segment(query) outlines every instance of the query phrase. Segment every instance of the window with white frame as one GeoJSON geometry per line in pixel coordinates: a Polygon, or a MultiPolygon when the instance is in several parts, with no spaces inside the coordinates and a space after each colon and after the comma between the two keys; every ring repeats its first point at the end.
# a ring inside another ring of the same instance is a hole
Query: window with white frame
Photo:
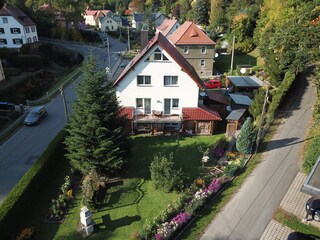
{"type": "Polygon", "coordinates": [[[184,54],[189,54],[189,47],[186,47],[185,45],[184,50],[184,54]]]}
{"type": "Polygon", "coordinates": [[[31,37],[28,37],[27,39],[27,43],[31,43],[32,41],[31,42],[31,37]]]}
{"type": "Polygon", "coordinates": [[[178,76],[164,76],[164,86],[177,86],[178,84],[178,76]]]}
{"type": "Polygon", "coordinates": [[[20,34],[21,32],[20,28],[10,28],[11,33],[14,34],[20,34]]]}
{"type": "Polygon", "coordinates": [[[35,26],[31,26],[31,31],[34,32],[35,32],[35,26]]]}
{"type": "Polygon", "coordinates": [[[151,76],[145,75],[138,75],[137,78],[137,85],[151,85],[151,76]]]}
{"type": "Polygon", "coordinates": [[[136,108],[143,108],[144,110],[144,114],[151,114],[151,99],[149,98],[137,98],[136,101],[136,108]]]}
{"type": "Polygon", "coordinates": [[[205,67],[205,61],[206,60],[202,59],[200,61],[200,67],[203,68],[205,67]]]}
{"type": "Polygon", "coordinates": [[[36,42],[38,41],[36,36],[33,36],[33,41],[36,42]]]}
{"type": "Polygon", "coordinates": [[[165,56],[167,55],[163,54],[159,48],[155,48],[157,49],[149,56],[147,60],[152,61],[166,61],[170,60],[165,56]]]}
{"type": "Polygon", "coordinates": [[[4,23],[8,23],[8,18],[6,17],[2,17],[2,22],[4,23]]]}
{"type": "Polygon", "coordinates": [[[179,108],[179,99],[164,99],[164,114],[171,114],[171,110],[174,109],[179,108]]]}
{"type": "Polygon", "coordinates": [[[0,37],[0,45],[6,45],[7,44],[7,40],[5,39],[1,39],[0,37]]]}
{"type": "Polygon", "coordinates": [[[23,43],[22,39],[18,38],[14,39],[13,40],[13,44],[18,45],[24,44],[23,43]]]}
{"type": "Polygon", "coordinates": [[[30,33],[30,31],[29,27],[26,27],[25,29],[26,33],[30,33]]]}
{"type": "Polygon", "coordinates": [[[4,28],[0,28],[0,34],[4,34],[5,32],[4,28]]]}
{"type": "Polygon", "coordinates": [[[206,54],[206,47],[204,46],[205,47],[201,47],[201,54],[206,54]]]}

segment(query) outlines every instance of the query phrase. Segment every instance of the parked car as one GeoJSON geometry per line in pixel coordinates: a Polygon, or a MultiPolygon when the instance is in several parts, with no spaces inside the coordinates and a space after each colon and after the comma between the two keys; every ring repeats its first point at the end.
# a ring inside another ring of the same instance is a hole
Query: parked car
{"type": "Polygon", "coordinates": [[[29,126],[33,125],[37,125],[47,114],[47,111],[44,106],[40,106],[30,110],[30,111],[24,121],[24,124],[29,126]]]}
{"type": "Polygon", "coordinates": [[[209,89],[219,88],[222,87],[222,84],[220,80],[218,79],[212,79],[207,82],[205,82],[205,86],[209,89]]]}
{"type": "Polygon", "coordinates": [[[290,233],[287,239],[288,240],[320,240],[320,237],[314,235],[301,233],[302,232],[293,232],[291,233],[290,233]]]}

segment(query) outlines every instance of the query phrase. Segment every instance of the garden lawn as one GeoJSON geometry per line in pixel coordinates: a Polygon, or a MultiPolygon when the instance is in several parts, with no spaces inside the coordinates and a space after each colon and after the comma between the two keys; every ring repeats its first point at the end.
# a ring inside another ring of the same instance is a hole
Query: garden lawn
{"type": "MultiPolygon", "coordinates": [[[[181,168],[185,174],[189,177],[189,184],[201,174],[201,162],[202,154],[199,150],[200,145],[204,149],[211,147],[219,139],[224,135],[207,136],[181,137],[178,142],[176,137],[156,137],[144,135],[133,136],[132,153],[124,172],[121,177],[120,181],[115,182],[107,186],[107,193],[98,210],[94,211],[93,218],[97,225],[97,231],[89,239],[130,239],[137,232],[141,231],[146,220],[151,220],[160,214],[162,210],[166,209],[167,205],[179,197],[179,193],[166,193],[161,190],[155,190],[150,179],[150,174],[149,167],[154,155],[159,154],[169,155],[171,152],[177,168],[181,168]]],[[[81,193],[79,192],[63,223],[59,225],[57,224],[42,224],[36,229],[38,239],[62,239],[83,239],[76,230],[79,219],[80,208],[82,207],[81,198],[81,193]]]]}
{"type": "MultiPolygon", "coordinates": [[[[245,54],[240,54],[236,52],[235,51],[234,57],[233,70],[235,70],[238,64],[239,65],[244,65],[261,66],[263,63],[262,57],[261,59],[259,51],[256,47],[256,49],[249,53],[245,54]]],[[[230,70],[231,58],[231,54],[227,54],[229,55],[220,55],[216,58],[215,59],[215,68],[221,73],[229,72],[230,70]]]]}

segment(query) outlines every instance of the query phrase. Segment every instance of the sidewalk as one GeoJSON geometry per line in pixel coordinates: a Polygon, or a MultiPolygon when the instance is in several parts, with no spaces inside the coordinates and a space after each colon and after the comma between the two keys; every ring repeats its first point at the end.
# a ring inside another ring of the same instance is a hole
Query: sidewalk
{"type": "MultiPolygon", "coordinates": [[[[307,177],[307,175],[303,173],[299,172],[296,176],[289,189],[280,204],[280,207],[286,211],[293,214],[303,221],[306,215],[305,206],[306,202],[310,197],[310,196],[299,191],[307,177]]],[[[272,219],[269,223],[261,237],[260,240],[280,240],[287,239],[288,235],[295,230],[293,230],[272,219]]],[[[320,223],[313,220],[305,222],[307,224],[311,224],[316,227],[320,228],[320,223]]]]}

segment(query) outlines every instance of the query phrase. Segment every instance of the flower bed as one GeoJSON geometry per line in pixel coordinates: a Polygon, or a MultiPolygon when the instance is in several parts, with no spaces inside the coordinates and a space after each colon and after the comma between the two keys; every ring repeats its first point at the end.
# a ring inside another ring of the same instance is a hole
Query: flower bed
{"type": "Polygon", "coordinates": [[[176,231],[189,222],[198,210],[204,205],[207,200],[220,190],[222,183],[220,178],[213,178],[209,186],[200,189],[192,194],[183,196],[179,202],[172,204],[168,205],[168,208],[161,213],[158,217],[154,218],[152,223],[147,223],[142,231],[139,235],[137,239],[148,239],[152,238],[158,240],[165,240],[170,238],[176,231]]]}

